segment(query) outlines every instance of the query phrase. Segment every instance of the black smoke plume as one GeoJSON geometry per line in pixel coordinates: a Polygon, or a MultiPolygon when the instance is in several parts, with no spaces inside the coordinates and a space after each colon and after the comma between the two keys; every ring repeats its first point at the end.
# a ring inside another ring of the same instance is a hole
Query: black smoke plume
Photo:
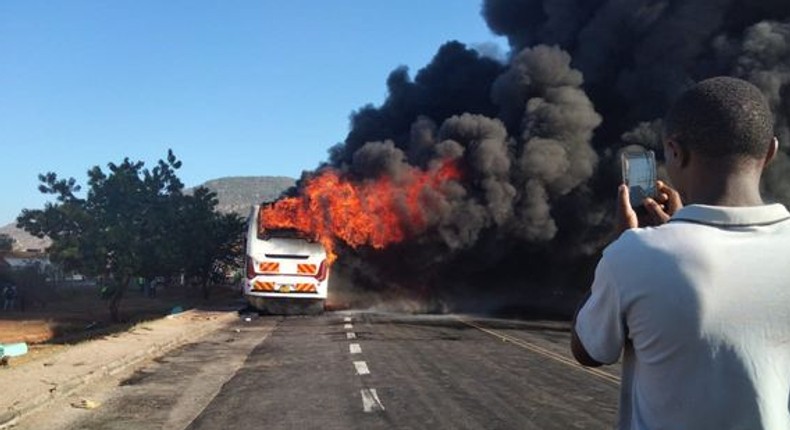
{"type": "Polygon", "coordinates": [[[449,184],[440,194],[426,197],[424,210],[432,227],[426,233],[384,250],[344,249],[335,271],[340,283],[344,280],[358,288],[411,291],[461,307],[485,297],[522,305],[573,305],[567,292],[585,290],[596,255],[609,238],[612,204],[619,176],[618,151],[632,144],[659,150],[662,117],[673,99],[692,83],[715,75],[730,75],[750,80],[767,94],[776,117],[776,132],[781,142],[781,154],[765,177],[764,188],[771,198],[790,204],[790,20],[790,2],[783,0],[485,0],[481,12],[493,33],[507,37],[511,50],[504,63],[457,42],[446,42],[429,64],[412,77],[406,68],[395,69],[387,80],[388,96],[381,106],[367,105],[352,114],[350,131],[345,141],[333,147],[326,165],[361,180],[387,175],[395,179],[409,166],[427,167],[440,158],[457,158],[465,171],[464,180],[449,184]]]}

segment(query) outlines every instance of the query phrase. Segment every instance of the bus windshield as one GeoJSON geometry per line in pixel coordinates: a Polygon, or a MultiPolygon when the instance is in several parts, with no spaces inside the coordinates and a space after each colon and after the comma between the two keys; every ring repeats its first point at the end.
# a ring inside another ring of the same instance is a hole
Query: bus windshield
{"type": "Polygon", "coordinates": [[[316,241],[316,238],[311,236],[311,235],[295,228],[267,228],[264,218],[264,205],[259,210],[258,215],[257,236],[259,240],[267,240],[274,238],[301,239],[312,242],[316,241]]]}
{"type": "Polygon", "coordinates": [[[259,225],[258,238],[262,240],[268,240],[272,238],[278,238],[301,239],[309,241],[313,241],[313,238],[309,235],[305,233],[295,229],[283,228],[271,229],[267,229],[259,225]]]}

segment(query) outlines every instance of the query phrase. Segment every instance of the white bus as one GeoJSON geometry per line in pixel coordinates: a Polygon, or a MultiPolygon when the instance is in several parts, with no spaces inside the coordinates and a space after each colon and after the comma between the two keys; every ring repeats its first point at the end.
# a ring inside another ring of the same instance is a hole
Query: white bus
{"type": "Polygon", "coordinates": [[[253,207],[249,220],[246,248],[245,278],[243,280],[243,291],[250,305],[261,311],[276,314],[297,314],[306,313],[313,314],[323,312],[328,290],[329,270],[326,251],[320,243],[296,230],[288,229],[265,229],[260,219],[262,206],[258,205],[253,207]]]}

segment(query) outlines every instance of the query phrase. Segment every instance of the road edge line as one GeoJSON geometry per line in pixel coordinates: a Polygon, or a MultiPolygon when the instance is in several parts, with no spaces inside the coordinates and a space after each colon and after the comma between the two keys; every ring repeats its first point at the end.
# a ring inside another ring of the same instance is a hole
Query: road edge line
{"type": "Polygon", "coordinates": [[[619,386],[621,382],[620,377],[592,368],[586,367],[572,360],[557,353],[530,343],[522,339],[502,333],[484,327],[460,317],[457,317],[458,321],[469,326],[493,336],[512,343],[516,345],[567,365],[573,368],[589,373],[609,382],[619,386]]]}

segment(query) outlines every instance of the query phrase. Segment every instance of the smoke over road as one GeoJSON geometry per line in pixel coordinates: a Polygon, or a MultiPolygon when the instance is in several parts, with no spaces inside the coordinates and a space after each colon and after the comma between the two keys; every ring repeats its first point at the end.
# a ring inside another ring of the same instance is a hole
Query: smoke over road
{"type": "Polygon", "coordinates": [[[586,288],[591,264],[607,238],[616,183],[619,178],[617,152],[632,143],[659,150],[661,119],[672,100],[692,83],[716,75],[738,76],[755,83],[769,98],[776,117],[776,130],[781,142],[781,155],[766,175],[764,187],[770,198],[790,204],[790,50],[790,3],[785,0],[485,0],[481,12],[492,31],[507,38],[512,49],[504,63],[454,41],[444,44],[430,63],[411,77],[407,68],[395,69],[387,79],[388,96],[381,106],[366,106],[353,113],[347,140],[331,148],[328,162],[304,177],[294,195],[304,195],[315,178],[330,171],[359,188],[371,183],[414,184],[414,178],[431,172],[450,159],[463,174],[421,184],[418,227],[413,226],[413,209],[393,210],[403,234],[383,247],[337,240],[340,258],[334,273],[368,289],[416,291],[459,298],[454,304],[484,296],[505,296],[515,300],[586,288]]]}

